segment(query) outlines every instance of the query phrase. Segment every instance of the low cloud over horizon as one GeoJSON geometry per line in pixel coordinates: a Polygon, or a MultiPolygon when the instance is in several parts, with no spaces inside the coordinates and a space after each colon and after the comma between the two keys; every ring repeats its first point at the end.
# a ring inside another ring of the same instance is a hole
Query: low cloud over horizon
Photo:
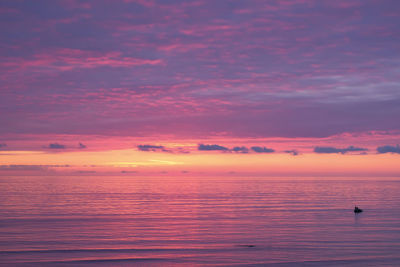
{"type": "Polygon", "coordinates": [[[398,144],[395,146],[387,145],[378,147],[377,150],[378,153],[380,154],[389,153],[393,153],[400,154],[400,147],[398,144]]]}
{"type": "Polygon", "coordinates": [[[0,170],[9,170],[7,171],[15,170],[34,171],[42,170],[46,170],[50,168],[67,168],[71,166],[67,164],[65,165],[33,165],[15,164],[11,164],[9,165],[0,165],[0,170]]]}
{"type": "Polygon", "coordinates": [[[198,146],[198,150],[201,151],[213,151],[230,152],[246,154],[252,151],[256,153],[271,153],[275,152],[275,150],[270,148],[258,146],[252,146],[250,149],[245,146],[236,146],[231,149],[227,147],[215,144],[210,144],[212,145],[206,144],[199,144],[198,146]]]}
{"type": "Polygon", "coordinates": [[[294,156],[300,155],[298,154],[300,153],[296,150],[295,149],[291,150],[286,150],[283,152],[291,154],[294,156]]]}
{"type": "Polygon", "coordinates": [[[210,145],[206,144],[199,144],[198,146],[198,150],[201,151],[228,151],[230,150],[226,147],[215,144],[210,145]]]}
{"type": "Polygon", "coordinates": [[[314,148],[314,152],[316,153],[323,154],[331,154],[338,153],[345,154],[349,152],[365,152],[369,150],[365,148],[353,147],[355,146],[350,146],[346,148],[325,147],[320,147],[318,146],[314,148]]]}
{"type": "Polygon", "coordinates": [[[52,149],[65,149],[66,147],[67,146],[57,143],[53,143],[49,144],[47,148],[52,149]]]}
{"type": "Polygon", "coordinates": [[[275,152],[275,150],[270,148],[257,146],[254,146],[250,148],[252,149],[252,150],[257,153],[271,153],[275,152]]]}
{"type": "Polygon", "coordinates": [[[169,152],[171,151],[164,148],[166,147],[159,145],[151,145],[145,144],[147,145],[137,145],[137,147],[139,151],[152,152],[169,152]]]}

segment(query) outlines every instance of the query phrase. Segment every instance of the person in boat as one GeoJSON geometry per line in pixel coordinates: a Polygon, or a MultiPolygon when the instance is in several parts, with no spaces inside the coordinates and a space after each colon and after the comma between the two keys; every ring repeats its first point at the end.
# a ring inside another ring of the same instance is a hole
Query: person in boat
{"type": "Polygon", "coordinates": [[[363,211],[363,210],[359,208],[356,206],[355,205],[354,211],[355,213],[359,213],[363,211]]]}

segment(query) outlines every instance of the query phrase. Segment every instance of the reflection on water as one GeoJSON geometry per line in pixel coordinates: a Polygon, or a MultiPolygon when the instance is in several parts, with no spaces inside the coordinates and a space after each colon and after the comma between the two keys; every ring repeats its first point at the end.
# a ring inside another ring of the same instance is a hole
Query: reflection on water
{"type": "Polygon", "coordinates": [[[344,265],[365,266],[400,265],[400,216],[400,182],[369,180],[364,182],[347,180],[301,180],[217,178],[115,177],[1,177],[0,182],[0,264],[31,263],[54,265],[116,265],[120,266],[136,264],[155,265],[185,265],[288,264],[299,263],[329,266],[344,265]],[[355,204],[364,209],[363,213],[353,214],[355,204]]]}

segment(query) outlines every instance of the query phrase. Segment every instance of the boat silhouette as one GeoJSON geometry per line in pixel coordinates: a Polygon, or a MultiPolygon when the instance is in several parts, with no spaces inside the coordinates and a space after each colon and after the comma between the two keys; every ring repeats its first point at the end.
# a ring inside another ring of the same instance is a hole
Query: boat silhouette
{"type": "Polygon", "coordinates": [[[359,208],[356,206],[355,205],[354,212],[355,213],[359,213],[363,212],[363,210],[359,208]]]}

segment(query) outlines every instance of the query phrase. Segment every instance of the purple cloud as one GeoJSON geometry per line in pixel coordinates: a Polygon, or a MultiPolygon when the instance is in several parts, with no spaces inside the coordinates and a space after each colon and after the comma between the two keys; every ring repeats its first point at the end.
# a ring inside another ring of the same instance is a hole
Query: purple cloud
{"type": "Polygon", "coordinates": [[[49,144],[48,148],[51,149],[64,149],[66,148],[65,145],[60,144],[56,143],[52,143],[50,144],[49,144]]]}
{"type": "Polygon", "coordinates": [[[62,135],[149,136],[163,134],[183,138],[197,138],[218,136],[222,133],[234,137],[324,137],[347,132],[380,131],[399,131],[400,127],[395,118],[400,116],[400,99],[397,66],[400,22],[398,18],[400,3],[396,1],[317,1],[200,1],[115,1],[111,10],[107,1],[99,0],[94,3],[75,1],[41,1],[40,7],[30,1],[1,1],[0,8],[3,23],[8,26],[1,31],[0,104],[8,116],[0,116],[0,137],[8,135],[62,135]]]}
{"type": "Polygon", "coordinates": [[[364,148],[354,147],[355,146],[350,146],[346,148],[325,147],[318,147],[318,146],[314,148],[314,152],[316,153],[325,154],[330,154],[339,153],[344,154],[350,152],[364,152],[368,150],[369,149],[364,148]]]}
{"type": "Polygon", "coordinates": [[[139,151],[154,152],[160,151],[163,152],[168,152],[168,150],[166,150],[164,146],[152,145],[138,145],[137,147],[139,151]]]}
{"type": "Polygon", "coordinates": [[[275,152],[275,150],[270,148],[262,147],[258,146],[255,146],[251,147],[252,150],[257,153],[271,153],[275,152]]]}
{"type": "Polygon", "coordinates": [[[206,144],[199,144],[198,146],[198,150],[201,151],[224,151],[226,152],[230,150],[226,147],[215,144],[210,145],[206,144]]]}
{"type": "Polygon", "coordinates": [[[400,154],[400,146],[398,145],[394,146],[388,145],[384,145],[386,146],[381,146],[377,148],[377,152],[381,154],[386,153],[395,153],[400,154]]]}

